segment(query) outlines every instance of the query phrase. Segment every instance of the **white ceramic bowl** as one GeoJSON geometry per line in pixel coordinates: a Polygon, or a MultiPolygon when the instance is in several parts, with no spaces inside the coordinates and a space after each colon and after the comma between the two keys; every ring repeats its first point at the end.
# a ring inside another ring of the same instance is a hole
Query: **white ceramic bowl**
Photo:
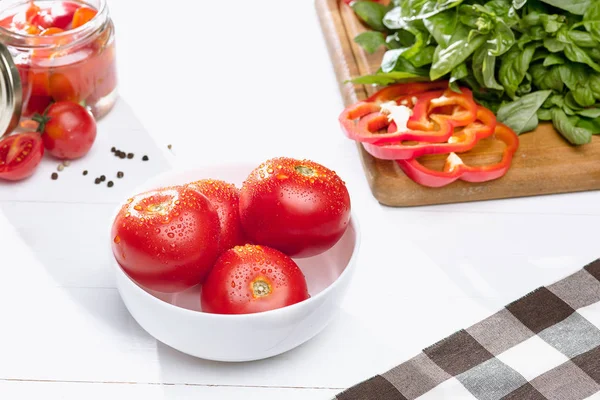
{"type": "MultiPolygon", "coordinates": [[[[114,262],[118,290],[127,308],[136,321],[151,335],[165,344],[190,355],[209,360],[236,362],[264,359],[291,350],[312,338],[324,329],[339,309],[341,301],[354,272],[360,240],[359,229],[354,213],[345,234],[335,246],[323,254],[314,257],[295,260],[306,276],[310,298],[294,305],[266,312],[243,315],[223,315],[204,313],[200,310],[200,285],[182,292],[171,294],[154,293],[139,286],[114,262]]],[[[193,170],[169,172],[152,179],[134,191],[132,195],[159,187],[186,183],[196,180],[210,178],[223,180],[240,185],[256,165],[228,165],[193,170]]]]}

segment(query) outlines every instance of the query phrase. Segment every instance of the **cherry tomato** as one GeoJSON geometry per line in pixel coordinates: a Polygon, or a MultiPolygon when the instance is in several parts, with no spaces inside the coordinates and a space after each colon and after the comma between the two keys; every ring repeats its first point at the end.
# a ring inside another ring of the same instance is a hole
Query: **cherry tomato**
{"type": "Polygon", "coordinates": [[[73,16],[71,29],[75,29],[83,25],[88,22],[96,16],[97,11],[91,8],[87,7],[79,7],[75,12],[73,16]]]}
{"type": "Polygon", "coordinates": [[[201,307],[204,312],[222,314],[245,314],[261,312],[280,308],[300,302],[309,298],[305,277],[300,269],[292,259],[279,251],[265,246],[247,244],[243,246],[238,246],[223,253],[215,264],[202,288],[201,297],[201,307]]]}
{"type": "Polygon", "coordinates": [[[112,250],[117,261],[128,275],[140,285],[156,291],[170,293],[184,290],[202,282],[217,257],[220,229],[218,215],[208,199],[197,191],[181,186],[176,186],[143,193],[133,197],[127,204],[123,205],[112,226],[112,250]]]}
{"type": "Polygon", "coordinates": [[[34,117],[35,121],[40,122],[40,130],[45,148],[55,157],[61,159],[74,159],[82,157],[91,149],[96,137],[96,124],[93,118],[87,110],[79,104],[66,101],[54,103],[48,107],[43,116],[34,117]]]}
{"type": "Polygon", "coordinates": [[[52,22],[51,26],[57,28],[61,29],[66,30],[72,22],[75,11],[80,7],[77,3],[65,1],[61,2],[57,2],[53,4],[50,10],[50,14],[52,18],[52,22]]]}
{"type": "Polygon", "coordinates": [[[34,132],[29,132],[12,135],[0,141],[0,179],[15,181],[24,179],[32,175],[41,161],[44,152],[44,148],[39,134],[34,132]]]}
{"type": "Polygon", "coordinates": [[[221,229],[219,248],[219,254],[237,245],[242,245],[247,243],[241,227],[239,213],[239,190],[232,184],[223,181],[206,179],[194,182],[189,184],[190,188],[198,191],[207,197],[215,208],[219,217],[221,229]]]}
{"type": "Polygon", "coordinates": [[[344,183],[336,173],[317,163],[307,160],[297,160],[289,158],[276,158],[267,161],[254,170],[244,183],[240,192],[240,215],[243,229],[252,242],[266,245],[277,249],[292,257],[307,257],[317,255],[331,248],[343,235],[349,222],[351,208],[349,194],[344,183]]]}

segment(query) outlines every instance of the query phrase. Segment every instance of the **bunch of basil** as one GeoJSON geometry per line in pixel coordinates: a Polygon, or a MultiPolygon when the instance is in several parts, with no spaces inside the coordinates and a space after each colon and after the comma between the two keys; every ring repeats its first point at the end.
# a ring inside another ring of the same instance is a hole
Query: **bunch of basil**
{"type": "Polygon", "coordinates": [[[577,145],[589,143],[593,134],[600,134],[600,0],[394,0],[386,6],[376,2],[359,0],[351,4],[354,11],[372,30],[356,36],[355,41],[371,54],[381,46],[387,48],[380,67],[376,74],[355,78],[354,83],[386,85],[403,81],[449,79],[451,87],[456,91],[460,84],[471,88],[478,102],[495,112],[500,120],[521,134],[536,128],[540,120],[553,122],[555,128],[571,143],[577,145]]]}

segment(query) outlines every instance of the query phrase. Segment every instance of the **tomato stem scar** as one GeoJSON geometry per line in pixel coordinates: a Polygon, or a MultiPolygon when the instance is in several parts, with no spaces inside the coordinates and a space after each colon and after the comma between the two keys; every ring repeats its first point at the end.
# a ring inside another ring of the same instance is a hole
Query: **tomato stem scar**
{"type": "Polygon", "coordinates": [[[259,278],[252,282],[252,289],[253,297],[256,298],[264,297],[269,295],[272,291],[271,284],[270,286],[268,282],[262,279],[265,279],[263,278],[259,278]]]}

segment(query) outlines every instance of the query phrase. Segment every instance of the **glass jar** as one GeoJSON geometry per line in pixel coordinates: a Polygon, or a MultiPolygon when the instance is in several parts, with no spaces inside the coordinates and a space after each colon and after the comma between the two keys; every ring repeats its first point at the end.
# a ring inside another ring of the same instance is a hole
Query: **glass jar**
{"type": "Polygon", "coordinates": [[[49,104],[55,101],[73,101],[86,106],[96,119],[100,119],[110,111],[117,99],[117,79],[115,51],[114,26],[110,18],[106,0],[89,0],[85,2],[69,0],[40,0],[33,3],[29,0],[1,0],[0,5],[0,136],[18,128],[19,122],[30,118],[36,113],[43,113],[49,104]],[[15,29],[14,15],[24,15],[32,3],[41,8],[40,16],[56,7],[86,7],[94,9],[97,13],[89,21],[78,27],[45,36],[35,29],[38,34],[28,34],[15,29]]]}

